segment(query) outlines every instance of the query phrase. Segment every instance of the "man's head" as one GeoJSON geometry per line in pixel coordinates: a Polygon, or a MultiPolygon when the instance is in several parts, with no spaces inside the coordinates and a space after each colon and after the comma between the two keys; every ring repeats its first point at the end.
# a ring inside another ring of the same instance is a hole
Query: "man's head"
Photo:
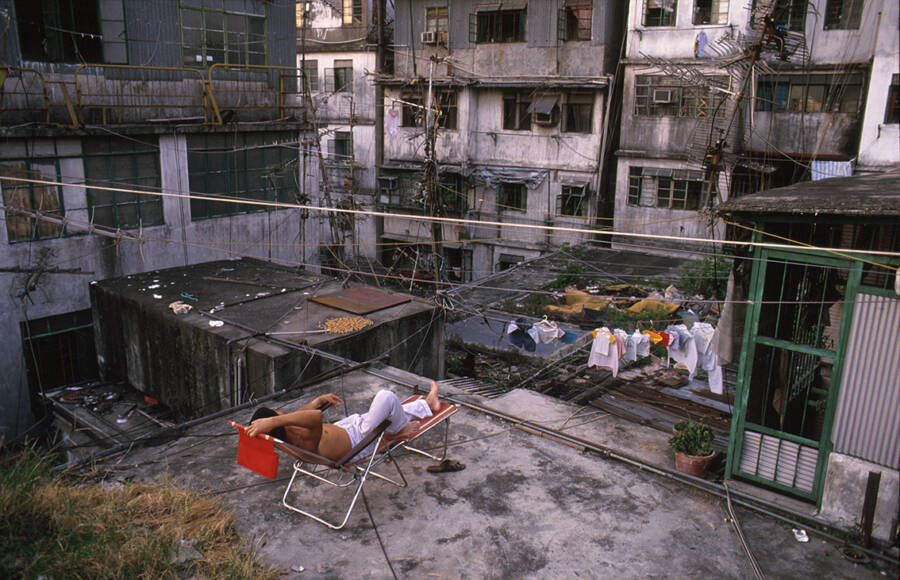
{"type": "MultiPolygon", "coordinates": [[[[270,417],[278,415],[279,413],[267,407],[260,407],[255,410],[253,415],[251,418],[250,423],[258,419],[270,417]]],[[[284,427],[278,427],[269,432],[269,434],[283,441],[286,440],[286,433],[284,427]]]]}

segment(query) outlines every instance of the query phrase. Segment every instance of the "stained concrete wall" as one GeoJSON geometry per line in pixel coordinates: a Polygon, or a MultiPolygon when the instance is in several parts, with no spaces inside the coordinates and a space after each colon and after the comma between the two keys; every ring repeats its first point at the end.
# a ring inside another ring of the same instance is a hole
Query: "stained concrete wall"
{"type": "Polygon", "coordinates": [[[900,140],[900,123],[885,124],[885,111],[888,101],[888,93],[893,76],[900,73],[900,35],[896,26],[900,18],[900,4],[894,1],[885,0],[881,4],[878,20],[879,25],[873,36],[875,47],[868,87],[868,98],[865,107],[860,140],[858,163],[860,169],[870,169],[882,170],[887,167],[900,165],[900,149],[897,145],[900,140]]]}
{"type": "Polygon", "coordinates": [[[870,472],[877,472],[881,474],[872,532],[872,537],[882,541],[888,541],[895,538],[900,510],[900,472],[853,457],[837,453],[830,453],[819,517],[825,521],[839,528],[850,529],[859,526],[866,492],[868,477],[870,472]]]}
{"type": "MultiPolygon", "coordinates": [[[[0,437],[11,439],[23,433],[32,421],[20,323],[24,320],[41,318],[90,308],[89,281],[163,268],[237,256],[251,256],[295,265],[300,258],[298,239],[317,245],[323,232],[313,231],[307,236],[304,221],[297,210],[284,210],[191,221],[190,199],[167,196],[163,200],[164,225],[143,228],[144,242],[120,241],[87,233],[89,221],[85,191],[83,187],[67,186],[62,188],[68,233],[67,237],[28,242],[8,243],[6,219],[0,220],[0,242],[7,246],[0,254],[0,268],[36,268],[41,255],[46,251],[49,256],[42,269],[79,270],[83,273],[42,274],[36,277],[31,273],[0,272],[0,366],[5,370],[0,377],[0,437]],[[24,292],[28,280],[34,285],[29,292],[24,292]]],[[[19,157],[26,151],[34,159],[43,156],[61,156],[60,171],[65,183],[81,183],[84,178],[80,141],[76,139],[8,139],[0,145],[0,160],[19,157]]],[[[185,194],[189,189],[185,135],[163,135],[159,138],[162,191],[185,194]]]]}

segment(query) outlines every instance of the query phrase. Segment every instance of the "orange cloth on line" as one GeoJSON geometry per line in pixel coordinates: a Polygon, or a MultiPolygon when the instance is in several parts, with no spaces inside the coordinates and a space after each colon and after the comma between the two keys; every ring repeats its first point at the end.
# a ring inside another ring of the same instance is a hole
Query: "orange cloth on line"
{"type": "Polygon", "coordinates": [[[647,311],[654,311],[662,309],[668,314],[672,314],[680,308],[680,305],[661,301],[653,299],[644,299],[627,308],[630,311],[636,313],[641,313],[647,311]]]}
{"type": "Polygon", "coordinates": [[[648,331],[646,330],[641,332],[649,336],[651,344],[655,345],[660,343],[663,339],[659,332],[653,331],[648,331]]]}

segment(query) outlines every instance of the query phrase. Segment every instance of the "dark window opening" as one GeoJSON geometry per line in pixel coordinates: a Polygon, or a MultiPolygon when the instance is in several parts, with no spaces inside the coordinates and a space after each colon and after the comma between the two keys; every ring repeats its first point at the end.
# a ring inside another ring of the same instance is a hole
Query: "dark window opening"
{"type": "Polygon", "coordinates": [[[353,92],[353,61],[349,60],[335,60],[333,72],[334,86],[333,90],[336,92],[353,92]]]}
{"type": "Polygon", "coordinates": [[[99,378],[93,330],[91,309],[43,318],[20,322],[23,339],[23,354],[25,358],[29,385],[32,395],[62,386],[99,378]]]}
{"type": "Polygon", "coordinates": [[[508,254],[500,254],[498,261],[498,271],[504,271],[509,269],[524,261],[524,256],[508,254]]]}
{"type": "Polygon", "coordinates": [[[580,41],[591,40],[592,22],[592,4],[589,2],[581,2],[569,0],[562,11],[563,41],[580,41]]]}
{"type": "Polygon", "coordinates": [[[531,103],[531,95],[528,93],[510,93],[503,96],[503,130],[530,130],[532,118],[529,110],[531,103]]]}
{"type": "Polygon", "coordinates": [[[497,202],[500,210],[506,210],[525,211],[527,208],[527,189],[524,183],[520,183],[500,182],[497,192],[497,202]]]}
{"type": "Polygon", "coordinates": [[[900,75],[894,73],[891,84],[889,89],[886,106],[884,124],[895,124],[900,123],[900,75]]]}
{"type": "Polygon", "coordinates": [[[695,0],[693,16],[693,25],[723,24],[727,23],[728,15],[728,0],[695,0]]]}
{"type": "Polygon", "coordinates": [[[632,206],[654,206],[660,208],[680,210],[695,210],[699,209],[705,186],[704,176],[702,172],[694,170],[641,167],[632,166],[629,171],[629,183],[626,204],[632,206]]]}
{"type": "Polygon", "coordinates": [[[557,200],[557,214],[565,216],[581,217],[586,215],[587,205],[587,190],[586,185],[567,185],[563,184],[561,188],[561,193],[557,200]]]}
{"type": "Polygon", "coordinates": [[[23,60],[32,60],[46,62],[103,63],[102,37],[98,4],[95,0],[87,1],[65,0],[15,0],[16,21],[23,60]]]}
{"type": "Polygon", "coordinates": [[[336,131],[331,142],[331,149],[332,161],[336,163],[346,164],[352,161],[353,155],[352,133],[348,131],[336,131]]]}
{"type": "Polygon", "coordinates": [[[191,197],[191,216],[193,220],[271,210],[271,206],[259,203],[247,204],[223,200],[236,198],[264,202],[275,202],[294,203],[299,189],[296,178],[298,157],[296,135],[288,132],[266,133],[234,133],[189,135],[187,139],[188,153],[189,185],[191,192],[208,196],[222,196],[223,201],[218,201],[191,197]]]}
{"type": "Polygon", "coordinates": [[[318,61],[313,59],[307,59],[301,62],[302,75],[308,85],[309,91],[313,92],[318,91],[318,61]]]}
{"type": "Polygon", "coordinates": [[[805,19],[808,8],[808,0],[776,0],[772,12],[775,24],[780,27],[788,30],[801,32],[805,30],[805,19]]]}
{"type": "Polygon", "coordinates": [[[455,213],[464,213],[467,209],[468,205],[466,179],[462,176],[455,173],[446,173],[441,175],[439,183],[440,193],[440,197],[444,211],[455,213]]]}
{"type": "Polygon", "coordinates": [[[482,11],[472,15],[474,19],[474,36],[470,21],[470,41],[477,43],[501,43],[522,42],[526,40],[525,26],[526,22],[526,12],[523,8],[514,10],[482,11]]]}
{"type": "Polygon", "coordinates": [[[859,29],[861,17],[864,4],[864,0],[828,0],[826,7],[825,13],[824,30],[839,29],[859,29]]]}
{"type": "MultiPolygon", "coordinates": [[[[156,137],[145,142],[134,139],[98,138],[83,140],[85,179],[88,185],[159,192],[161,184],[158,147],[156,137]]],[[[159,195],[142,194],[87,188],[87,201],[91,223],[116,228],[133,228],[163,224],[162,199],[159,195]]]]}
{"type": "Polygon", "coordinates": [[[425,31],[428,33],[433,33],[434,43],[447,47],[449,24],[449,16],[448,7],[428,7],[426,10],[425,31]]]}
{"type": "Polygon", "coordinates": [[[677,0],[645,0],[644,6],[643,25],[647,27],[666,26],[674,26],[676,21],[677,0]]]}
{"type": "Polygon", "coordinates": [[[587,93],[570,93],[565,96],[565,101],[563,105],[562,120],[562,132],[592,133],[593,94],[587,93]]]}
{"type": "Polygon", "coordinates": [[[675,78],[659,75],[638,75],[635,79],[635,89],[634,112],[635,116],[701,118],[713,115],[725,99],[725,93],[713,87],[725,88],[728,84],[727,77],[709,77],[709,86],[688,85],[675,78]]]}

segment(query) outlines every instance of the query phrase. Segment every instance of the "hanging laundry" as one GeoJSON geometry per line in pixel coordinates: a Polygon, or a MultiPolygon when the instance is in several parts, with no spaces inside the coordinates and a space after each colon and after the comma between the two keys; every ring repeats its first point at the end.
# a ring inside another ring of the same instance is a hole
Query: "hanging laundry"
{"type": "Polygon", "coordinates": [[[645,334],[638,330],[637,330],[631,335],[633,341],[636,346],[636,353],[637,357],[645,357],[650,356],[650,339],[649,335],[645,334]]]}
{"type": "Polygon", "coordinates": [[[388,114],[386,126],[386,131],[388,135],[392,137],[397,133],[398,129],[399,114],[399,110],[392,108],[388,110],[388,114]]]}
{"type": "Polygon", "coordinates": [[[561,330],[556,322],[550,321],[544,316],[544,319],[534,324],[528,332],[530,336],[534,339],[537,344],[548,344],[556,341],[565,335],[565,331],[561,330]]]}
{"type": "MultiPolygon", "coordinates": [[[[697,367],[698,355],[696,343],[690,332],[684,324],[672,325],[666,328],[667,333],[673,337],[672,344],[667,348],[668,358],[684,365],[689,372],[689,377],[693,378],[697,367]]],[[[667,367],[670,361],[667,360],[667,367]]]]}
{"type": "Polygon", "coordinates": [[[716,331],[711,324],[703,322],[699,322],[694,324],[691,330],[696,344],[698,355],[698,364],[703,370],[707,371],[709,384],[711,392],[718,394],[724,394],[723,375],[721,367],[718,363],[718,358],[713,344],[716,331]]]}
{"type": "Polygon", "coordinates": [[[528,333],[532,326],[531,324],[523,319],[518,319],[514,322],[511,322],[507,328],[507,337],[514,346],[521,348],[529,352],[535,352],[536,348],[536,342],[528,333]]]}
{"type": "Polygon", "coordinates": [[[609,329],[605,327],[594,331],[594,340],[588,362],[588,366],[596,366],[600,368],[606,368],[612,371],[613,377],[617,376],[619,365],[619,359],[625,354],[625,347],[624,340],[619,336],[614,335],[609,329]]]}
{"type": "MultiPolygon", "coordinates": [[[[625,352],[622,358],[622,360],[629,362],[633,362],[637,360],[637,349],[638,343],[635,339],[635,334],[627,334],[625,340],[625,352]]],[[[639,332],[636,334],[640,334],[639,332]]]]}

